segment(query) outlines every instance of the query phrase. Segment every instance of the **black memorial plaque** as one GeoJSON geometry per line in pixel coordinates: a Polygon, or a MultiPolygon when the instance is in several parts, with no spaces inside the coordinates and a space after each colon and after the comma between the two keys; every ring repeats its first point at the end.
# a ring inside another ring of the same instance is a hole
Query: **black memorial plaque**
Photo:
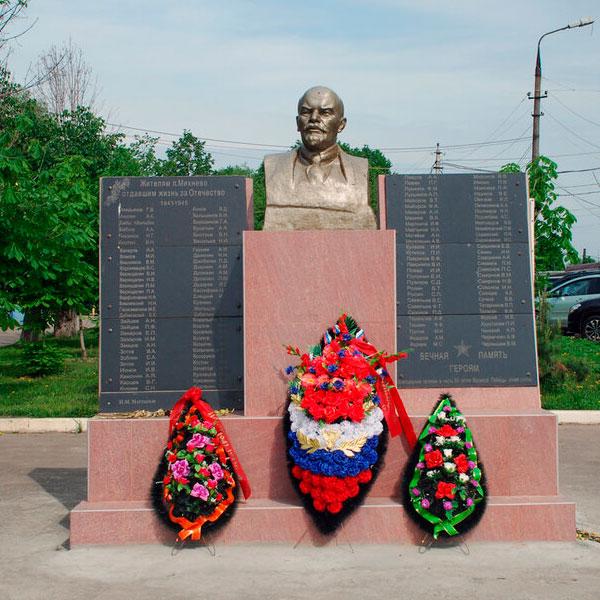
{"type": "Polygon", "coordinates": [[[400,387],[534,386],[537,381],[527,207],[526,181],[524,174],[460,174],[456,175],[394,175],[385,177],[387,228],[397,230],[397,347],[410,350],[409,360],[402,362],[400,387]]]}
{"type": "Polygon", "coordinates": [[[242,266],[242,234],[247,222],[245,179],[241,177],[172,177],[152,178],[103,178],[101,184],[101,334],[100,411],[108,412],[169,408],[183,391],[193,385],[202,387],[205,396],[214,408],[243,409],[242,266]]]}

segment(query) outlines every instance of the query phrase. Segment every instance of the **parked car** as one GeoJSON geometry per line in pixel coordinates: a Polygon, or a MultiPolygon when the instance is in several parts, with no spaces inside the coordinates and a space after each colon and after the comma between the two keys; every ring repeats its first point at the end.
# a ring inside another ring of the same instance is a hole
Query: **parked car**
{"type": "Polygon", "coordinates": [[[548,318],[551,323],[555,323],[565,328],[567,324],[567,320],[570,308],[575,304],[598,298],[600,298],[600,274],[595,273],[593,274],[580,275],[558,284],[548,293],[547,304],[548,302],[548,318]]]}
{"type": "Polygon", "coordinates": [[[579,334],[583,338],[593,341],[600,342],[600,298],[598,298],[574,304],[569,311],[567,329],[568,333],[579,334]]]}

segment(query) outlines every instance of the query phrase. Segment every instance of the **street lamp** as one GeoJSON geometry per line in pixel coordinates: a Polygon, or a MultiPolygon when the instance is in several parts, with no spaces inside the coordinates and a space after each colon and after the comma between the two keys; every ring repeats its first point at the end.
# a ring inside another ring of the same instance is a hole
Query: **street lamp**
{"type": "Polygon", "coordinates": [[[548,32],[542,35],[539,39],[537,45],[537,56],[536,58],[534,96],[528,93],[528,98],[534,100],[534,107],[532,115],[533,119],[532,156],[532,162],[539,156],[539,130],[541,111],[541,99],[547,97],[547,90],[541,96],[541,69],[540,44],[543,38],[551,34],[559,32],[564,30],[582,27],[590,25],[594,23],[593,19],[586,17],[578,21],[548,32]]]}

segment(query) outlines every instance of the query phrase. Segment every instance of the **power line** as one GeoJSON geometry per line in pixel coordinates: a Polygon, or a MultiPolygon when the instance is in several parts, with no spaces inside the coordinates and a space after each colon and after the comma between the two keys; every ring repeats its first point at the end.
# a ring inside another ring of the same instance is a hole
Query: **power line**
{"type": "MultiPolygon", "coordinates": [[[[557,171],[558,174],[576,173],[583,172],[588,172],[599,171],[600,169],[600,165],[599,167],[589,168],[577,169],[565,170],[557,171]]],[[[597,153],[592,153],[595,154],[597,153]]]]}
{"type": "MultiPolygon", "coordinates": [[[[199,140],[228,144],[234,144],[259,147],[290,149],[290,145],[281,145],[242,141],[221,139],[197,136],[199,140]]],[[[463,148],[490,146],[512,143],[526,138],[512,138],[509,139],[461,144],[457,144],[444,146],[444,148],[452,148],[456,149],[463,148]]],[[[181,134],[145,128],[134,127],[121,124],[107,123],[107,125],[114,127],[147,133],[153,133],[161,135],[165,135],[178,138],[181,134]]],[[[430,145],[428,146],[402,147],[388,147],[380,148],[381,151],[392,152],[406,152],[434,150],[436,146],[430,145]]]]}
{"type": "MultiPolygon", "coordinates": [[[[600,194],[600,190],[596,190],[598,191],[577,192],[577,196],[590,195],[600,194]]],[[[568,191],[568,188],[560,188],[563,189],[566,191],[568,191]]],[[[558,196],[565,195],[563,194],[558,194],[558,196]]],[[[574,195],[569,192],[568,193],[571,195],[574,195]]]]}
{"type": "Polygon", "coordinates": [[[548,116],[557,123],[563,128],[582,141],[593,147],[600,149],[600,145],[598,145],[588,140],[573,130],[551,114],[547,112],[548,116]]]}
{"type": "Polygon", "coordinates": [[[553,101],[557,102],[567,110],[576,116],[589,123],[597,126],[600,127],[600,123],[599,123],[588,118],[584,116],[572,109],[560,100],[559,98],[552,96],[553,101]]]}
{"type": "MultiPolygon", "coordinates": [[[[230,140],[219,139],[204,137],[197,138],[204,141],[209,141],[221,143],[232,143],[242,145],[256,146],[288,149],[290,146],[267,144],[250,142],[230,140]]],[[[107,123],[107,125],[120,128],[149,133],[155,133],[161,135],[167,135],[179,138],[181,134],[148,129],[123,125],[121,124],[107,123]]]]}

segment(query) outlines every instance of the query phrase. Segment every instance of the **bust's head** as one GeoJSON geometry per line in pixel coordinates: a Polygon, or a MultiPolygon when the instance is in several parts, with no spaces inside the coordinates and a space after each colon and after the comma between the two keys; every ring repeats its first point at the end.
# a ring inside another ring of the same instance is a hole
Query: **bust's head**
{"type": "Polygon", "coordinates": [[[317,86],[311,88],[304,93],[298,103],[298,114],[296,118],[297,128],[301,135],[303,144],[310,152],[321,152],[336,143],[338,134],[344,129],[346,122],[344,115],[344,106],[342,101],[334,91],[326,87],[317,86]]]}

